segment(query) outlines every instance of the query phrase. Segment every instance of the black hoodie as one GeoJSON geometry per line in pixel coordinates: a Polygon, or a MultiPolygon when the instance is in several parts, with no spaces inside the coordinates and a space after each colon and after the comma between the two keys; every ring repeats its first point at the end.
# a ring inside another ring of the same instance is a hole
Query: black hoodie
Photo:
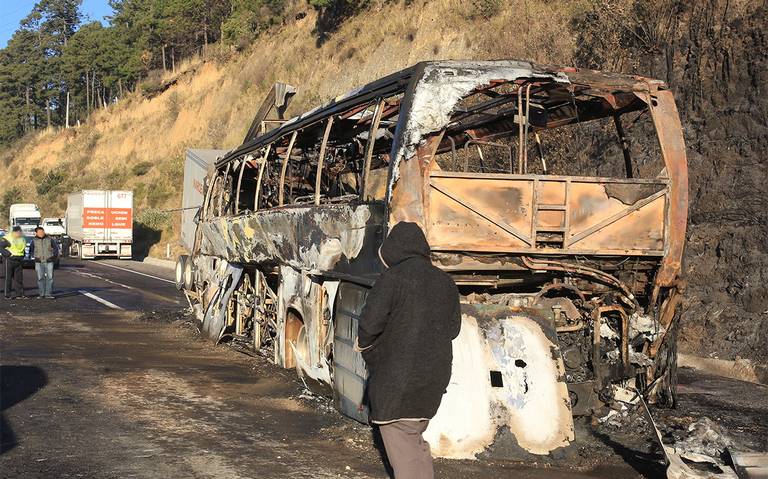
{"type": "Polygon", "coordinates": [[[358,341],[369,370],[368,391],[372,421],[381,423],[402,419],[430,419],[435,415],[451,375],[452,350],[451,341],[458,335],[460,328],[460,307],[458,290],[450,276],[431,264],[429,246],[420,227],[413,223],[401,222],[393,227],[380,250],[381,258],[388,267],[370,291],[360,320],[358,341]]]}

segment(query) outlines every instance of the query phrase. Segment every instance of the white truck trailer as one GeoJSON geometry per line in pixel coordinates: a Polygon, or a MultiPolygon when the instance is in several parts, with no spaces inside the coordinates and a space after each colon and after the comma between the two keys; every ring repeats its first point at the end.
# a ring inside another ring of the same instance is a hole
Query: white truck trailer
{"type": "Polygon", "coordinates": [[[16,204],[12,204],[9,209],[9,230],[16,226],[21,227],[22,231],[25,236],[33,236],[35,228],[40,225],[41,219],[40,208],[35,204],[30,204],[18,203],[16,204]]]}
{"type": "Polygon", "coordinates": [[[229,150],[213,149],[188,149],[185,157],[182,209],[181,243],[188,251],[192,251],[194,241],[196,226],[195,218],[204,198],[204,184],[206,175],[217,159],[224,156],[229,150]]]}
{"type": "Polygon", "coordinates": [[[122,259],[132,259],[133,227],[133,193],[129,191],[85,190],[68,195],[66,218],[67,235],[71,238],[73,254],[83,259],[93,259],[99,257],[116,257],[122,259]]]}

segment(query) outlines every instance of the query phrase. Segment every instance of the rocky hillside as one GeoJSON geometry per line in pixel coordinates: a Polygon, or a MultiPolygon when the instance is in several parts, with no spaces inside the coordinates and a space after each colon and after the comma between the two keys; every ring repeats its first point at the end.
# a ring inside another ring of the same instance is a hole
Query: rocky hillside
{"type": "Polygon", "coordinates": [[[45,216],[62,214],[66,193],[81,188],[132,188],[136,193],[138,230],[151,254],[164,254],[166,243],[175,244],[177,217],[161,210],[180,205],[183,152],[188,147],[228,148],[239,144],[263,95],[275,80],[285,81],[301,88],[289,114],[317,105],[355,86],[421,60],[453,58],[516,58],[641,74],[665,79],[674,89],[685,128],[691,179],[691,208],[686,266],[688,285],[682,348],[694,352],[732,358],[739,356],[762,362],[768,360],[768,175],[768,104],[766,97],[768,50],[766,4],[744,0],[588,0],[531,2],[523,0],[420,0],[412,1],[372,1],[359,10],[316,10],[299,1],[289,7],[288,21],[262,35],[241,51],[212,46],[205,58],[192,59],[164,77],[147,80],[142,90],[90,117],[86,124],[65,130],[49,131],[26,137],[1,154],[0,206],[22,199],[42,204],[45,216]]]}

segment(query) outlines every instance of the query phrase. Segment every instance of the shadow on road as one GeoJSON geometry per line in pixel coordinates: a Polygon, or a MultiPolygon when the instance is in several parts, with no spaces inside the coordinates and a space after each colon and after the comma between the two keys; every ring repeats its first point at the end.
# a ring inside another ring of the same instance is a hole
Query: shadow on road
{"type": "Polygon", "coordinates": [[[16,447],[17,443],[17,438],[10,424],[6,419],[4,411],[9,408],[27,399],[47,385],[48,381],[46,373],[40,368],[33,366],[0,366],[0,455],[16,447]]]}
{"type": "Polygon", "coordinates": [[[159,242],[161,238],[162,231],[148,226],[142,223],[134,222],[134,239],[132,247],[133,255],[133,259],[141,261],[147,257],[152,246],[159,242]]]}
{"type": "Polygon", "coordinates": [[[611,439],[607,434],[595,433],[596,437],[605,444],[613,449],[613,451],[623,459],[626,464],[630,466],[637,472],[644,477],[651,478],[662,477],[666,477],[666,467],[661,461],[661,454],[650,454],[634,450],[618,442],[611,439]]]}

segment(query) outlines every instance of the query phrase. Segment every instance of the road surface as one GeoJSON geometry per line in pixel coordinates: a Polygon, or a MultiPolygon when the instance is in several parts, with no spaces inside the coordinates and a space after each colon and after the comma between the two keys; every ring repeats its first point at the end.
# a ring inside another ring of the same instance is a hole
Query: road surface
{"type": "MultiPolygon", "coordinates": [[[[337,415],[327,399],[307,393],[293,372],[277,368],[265,359],[248,357],[225,346],[215,347],[200,338],[180,314],[187,302],[174,288],[170,271],[133,262],[67,260],[56,273],[56,300],[32,299],[0,302],[0,375],[2,407],[0,473],[3,478],[316,478],[329,477],[384,478],[388,474],[369,428],[337,415]]],[[[653,477],[664,471],[659,459],[608,442],[577,447],[566,457],[519,462],[485,459],[477,461],[436,461],[438,478],[480,478],[653,477]]],[[[692,377],[683,391],[683,400],[695,405],[712,395],[704,378],[692,377]]],[[[766,418],[768,401],[749,405],[753,413],[766,418]]],[[[24,271],[29,294],[35,294],[33,269],[24,271]]],[[[717,399],[727,405],[727,394],[717,399]]]]}

